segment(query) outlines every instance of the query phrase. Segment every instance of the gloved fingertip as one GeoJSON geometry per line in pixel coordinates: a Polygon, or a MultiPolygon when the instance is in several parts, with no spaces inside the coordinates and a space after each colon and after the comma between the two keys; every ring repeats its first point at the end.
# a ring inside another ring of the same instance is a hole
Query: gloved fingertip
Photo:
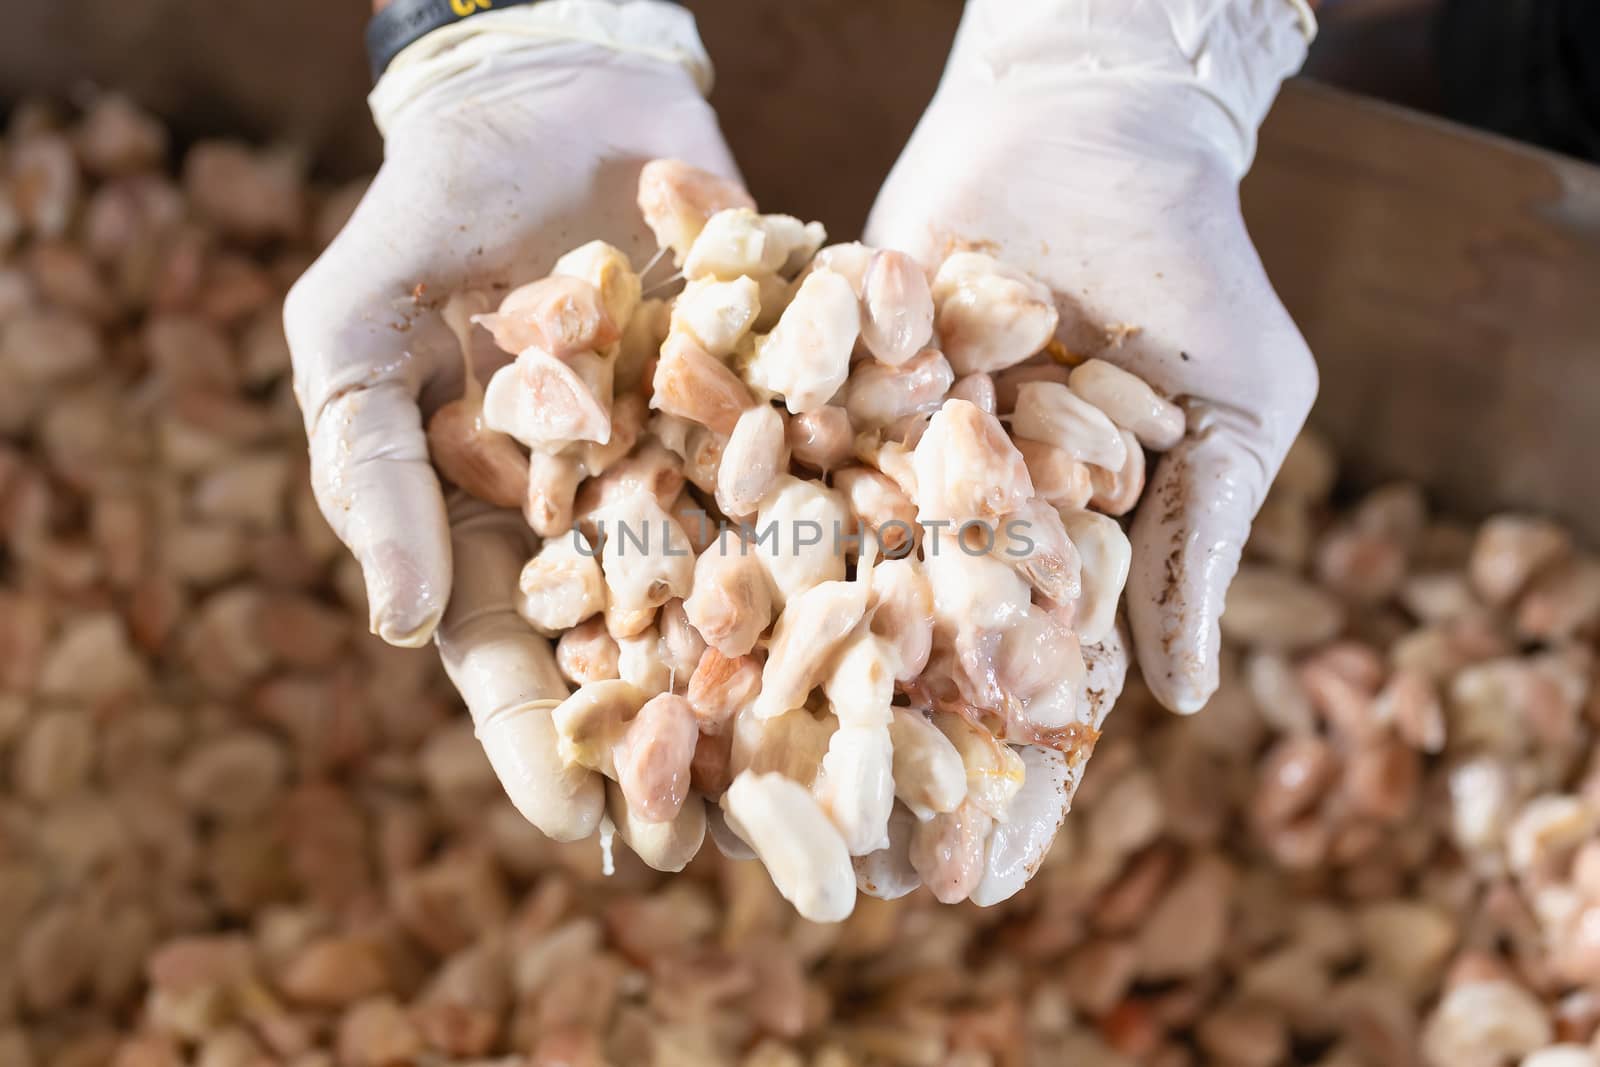
{"type": "Polygon", "coordinates": [[[617,782],[606,780],[604,784],[605,811],[615,826],[618,838],[650,868],[665,873],[681,872],[699,852],[707,831],[707,803],[698,793],[690,793],[685,803],[671,820],[657,823],[646,820],[635,814],[617,782]]]}
{"type": "Polygon", "coordinates": [[[725,813],[718,803],[708,803],[706,807],[707,833],[724,857],[734,860],[753,860],[758,858],[755,852],[731,826],[725,813]]]}
{"type": "Polygon", "coordinates": [[[449,573],[428,573],[439,568],[426,566],[404,547],[390,543],[374,546],[361,562],[367,592],[370,631],[390,645],[409,648],[422,647],[430,641],[443,616],[449,597],[449,573]]]}
{"type": "Polygon", "coordinates": [[[1130,581],[1129,613],[1140,670],[1149,691],[1162,706],[1175,713],[1187,716],[1200,711],[1209,701],[1219,685],[1219,604],[1213,612],[1208,602],[1195,603],[1184,590],[1192,585],[1185,560],[1173,562],[1172,575],[1163,578],[1159,588],[1152,588],[1147,580],[1130,581]]]}
{"type": "MultiPolygon", "coordinates": [[[[431,643],[443,611],[430,611],[419,614],[413,609],[398,609],[391,605],[374,606],[369,619],[369,627],[371,632],[390,645],[405,648],[419,648],[431,643]]],[[[369,582],[369,602],[372,587],[369,582]]]]}
{"type": "Polygon", "coordinates": [[[894,900],[907,895],[922,886],[921,878],[909,859],[910,844],[916,820],[904,806],[897,803],[890,817],[888,846],[865,856],[852,857],[852,862],[858,893],[883,900],[894,900]]]}
{"type": "Polygon", "coordinates": [[[1198,712],[1206,706],[1218,687],[1214,666],[1210,678],[1199,680],[1187,677],[1178,676],[1178,685],[1163,698],[1158,696],[1162,701],[1164,707],[1180,715],[1188,716],[1198,712]]]}
{"type": "Polygon", "coordinates": [[[1249,461],[1247,452],[1227,434],[1213,434],[1186,441],[1163,458],[1145,495],[1165,506],[1138,510],[1132,531],[1133,559],[1128,585],[1128,610],[1137,657],[1146,685],[1159,703],[1177,714],[1188,715],[1202,710],[1219,687],[1220,619],[1260,495],[1261,465],[1249,461]]]}
{"type": "Polygon", "coordinates": [[[552,700],[530,702],[489,716],[477,729],[477,736],[505,792],[519,812],[550,839],[564,842],[586,839],[597,830],[606,805],[603,777],[587,768],[566,765],[559,757],[557,735],[552,716],[552,700]]]}
{"type": "Polygon", "coordinates": [[[996,824],[986,845],[984,876],[970,896],[972,902],[985,908],[1010,898],[1022,889],[1038,871],[1067,815],[1076,783],[1067,757],[1061,752],[1040,746],[1021,749],[1020,755],[1026,769],[1022,788],[1013,800],[1007,821],[996,824]]]}

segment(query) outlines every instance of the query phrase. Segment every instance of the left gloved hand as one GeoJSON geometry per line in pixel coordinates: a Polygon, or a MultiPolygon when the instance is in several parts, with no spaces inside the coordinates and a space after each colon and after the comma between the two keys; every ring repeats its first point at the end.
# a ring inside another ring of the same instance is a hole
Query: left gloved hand
{"type": "MultiPolygon", "coordinates": [[[[1050,285],[1060,312],[1059,338],[1071,353],[1124,366],[1188,408],[1188,435],[1156,465],[1131,531],[1134,554],[1127,599],[1133,642],[1146,682],[1163,705],[1185,714],[1200,710],[1218,686],[1219,616],[1254,515],[1314,399],[1318,378],[1310,353],[1263,271],[1241,217],[1237,187],[1252,158],[1257,127],[1283,78],[1299,66],[1314,28],[1309,8],[1292,0],[970,0],[941,86],[873,206],[864,240],[935,262],[962,246],[988,251],[1050,285]]],[[[1054,830],[1070,802],[1075,776],[1046,803],[1014,817],[1054,830]]],[[[1101,669],[1119,688],[1128,660],[1118,647],[1101,669]]]]}
{"type": "MultiPolygon", "coordinates": [[[[373,632],[397,646],[435,642],[510,799],[543,831],[560,839],[586,837],[600,820],[603,794],[597,775],[562,770],[548,707],[568,694],[548,646],[514,611],[517,572],[534,550],[527,523],[514,510],[492,508],[453,490],[448,503],[430,460],[426,419],[463,394],[463,349],[441,315],[446,295],[471,288],[499,293],[546,274],[560,254],[595,237],[616,246],[642,267],[656,246],[636,207],[640,169],[654,157],[678,157],[733,179],[737,175],[704,93],[710,73],[690,14],[662,0],[564,0],[487,12],[434,31],[408,48],[384,74],[370,100],[386,144],[383,167],[345,228],[293,288],[285,304],[285,324],[310,446],[313,487],[326,519],[363,566],[373,632]]],[[[471,356],[479,383],[510,358],[477,329],[471,356]]]]}

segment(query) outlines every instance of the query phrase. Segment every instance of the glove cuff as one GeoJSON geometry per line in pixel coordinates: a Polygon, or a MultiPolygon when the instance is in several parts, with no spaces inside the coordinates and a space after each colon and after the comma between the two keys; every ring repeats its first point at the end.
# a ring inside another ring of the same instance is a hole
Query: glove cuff
{"type": "Polygon", "coordinates": [[[1025,96],[1085,90],[1098,103],[1116,97],[1123,88],[1144,107],[1152,100],[1171,100],[1170,113],[1200,127],[1197,131],[1223,155],[1238,177],[1247,170],[1255,152],[1256,132],[1283,79],[1300,69],[1317,25],[1307,0],[969,0],[943,84],[983,84],[1025,96]],[[1176,101],[1175,92],[1211,101],[1212,118],[1205,116],[1206,105],[1187,106],[1176,101]]]}
{"type": "Polygon", "coordinates": [[[641,56],[681,67],[702,95],[710,93],[713,69],[699,36],[693,15],[680,5],[662,0],[544,0],[538,3],[485,12],[434,30],[405,48],[392,61],[367,99],[380,133],[386,135],[395,115],[424,93],[451,78],[510,53],[527,52],[561,41],[596,45],[624,54],[641,56]]]}

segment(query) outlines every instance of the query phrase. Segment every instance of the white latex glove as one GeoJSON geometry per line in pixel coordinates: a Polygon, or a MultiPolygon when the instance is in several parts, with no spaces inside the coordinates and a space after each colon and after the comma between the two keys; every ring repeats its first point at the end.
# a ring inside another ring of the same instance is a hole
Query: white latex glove
{"type": "Polygon", "coordinates": [[[1218,686],[1219,617],[1255,512],[1316,395],[1317,376],[1309,350],[1270,286],[1242,221],[1236,189],[1253,156],[1256,130],[1283,78],[1299,67],[1315,28],[1309,8],[1292,0],[970,0],[939,90],[879,195],[865,234],[869,244],[905,249],[932,263],[963,242],[991,251],[1051,285],[1061,312],[1060,338],[1071,351],[1124,365],[1188,407],[1189,435],[1157,464],[1131,528],[1134,556],[1127,595],[1133,642],[1146,682],[1163,705],[1186,714],[1200,709],[1218,686]]]}
{"type": "Polygon", "coordinates": [[[548,646],[513,610],[517,573],[533,550],[522,516],[458,498],[447,507],[423,437],[426,415],[462,392],[461,350],[437,313],[447,294],[462,288],[519,284],[545,275],[560,254],[595,237],[611,242],[643,266],[656,248],[634,205],[639,169],[654,157],[675,157],[732,177],[736,171],[703,93],[710,70],[688,12],[657,0],[555,0],[472,17],[425,37],[399,55],[370,98],[385,141],[385,162],[347,226],[289,293],[284,316],[311,450],[313,486],[325,517],[363,566],[373,631],[396,645],[419,646],[436,637],[446,668],[470,709],[486,749],[512,800],[539,827],[558,839],[585,836],[600,820],[600,783],[561,775],[548,703],[567,694],[548,646]]]}

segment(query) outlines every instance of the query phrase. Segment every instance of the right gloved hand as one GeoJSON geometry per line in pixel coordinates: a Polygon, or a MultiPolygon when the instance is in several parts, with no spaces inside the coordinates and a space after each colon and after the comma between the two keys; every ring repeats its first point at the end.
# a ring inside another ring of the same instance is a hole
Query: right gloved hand
{"type": "MultiPolygon", "coordinates": [[[[640,168],[654,157],[675,157],[729,177],[737,174],[704,94],[710,72],[690,15],[675,5],[653,0],[565,0],[478,15],[426,36],[397,57],[370,97],[385,142],[385,162],[349,223],[288,294],[284,319],[311,452],[313,488],[324,515],[362,565],[373,631],[392,644],[414,647],[436,638],[446,670],[467,704],[486,750],[512,801],[538,827],[561,840],[589,835],[601,817],[600,783],[567,788],[546,707],[567,693],[547,643],[513,609],[518,570],[533,550],[524,518],[459,496],[447,505],[424,436],[425,417],[463,391],[462,349],[439,315],[445,294],[468,288],[502,290],[545,275],[559,254],[594,237],[614,244],[642,266],[656,248],[634,205],[640,168]]],[[[479,366],[481,382],[494,366],[479,366]]]]}
{"type": "Polygon", "coordinates": [[[988,250],[1050,286],[1061,316],[1057,336],[1071,352],[1123,366],[1188,408],[1188,431],[1155,466],[1130,531],[1134,553],[1127,602],[1133,643],[1144,679],[1160,702],[1183,715],[1199,711],[1219,685],[1220,614],[1253,518],[1316,396],[1317,374],[1309,349],[1274,292],[1243,223],[1237,189],[1254,153],[1256,130],[1282,80],[1302,62],[1315,23],[1302,0],[969,0],[946,73],[933,100],[880,193],[867,225],[867,242],[904,249],[932,263],[957,246],[988,250]]]}
{"type": "MultiPolygon", "coordinates": [[[[941,86],[877,198],[865,232],[868,244],[903,249],[932,264],[959,247],[989,251],[1051,287],[1060,316],[1058,337],[1069,351],[1120,365],[1188,406],[1188,432],[1156,466],[1131,529],[1133,557],[1127,601],[1133,647],[1153,695],[1173,710],[1192,714],[1218,687],[1220,615],[1253,516],[1310,406],[1318,382],[1310,353],[1272,289],[1243,225],[1236,188],[1253,154],[1255,131],[1282,78],[1301,63],[1314,22],[1300,0],[969,0],[941,86]]],[[[987,905],[1013,893],[1033,874],[1071,802],[1083,763],[1059,764],[1035,750],[1018,805],[987,846],[985,881],[972,898],[987,905]],[[1035,766],[1056,776],[1052,788],[1035,787],[1035,766]]],[[[1091,663],[1096,726],[1120,691],[1129,655],[1119,640],[1110,640],[1091,663]]]]}

